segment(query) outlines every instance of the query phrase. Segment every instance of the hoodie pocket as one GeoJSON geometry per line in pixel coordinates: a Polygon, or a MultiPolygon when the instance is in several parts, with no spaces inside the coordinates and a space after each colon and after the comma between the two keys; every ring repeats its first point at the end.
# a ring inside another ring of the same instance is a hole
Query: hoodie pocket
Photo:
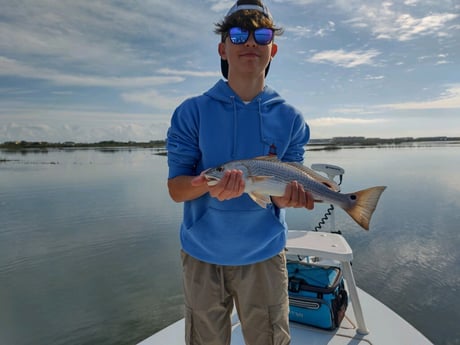
{"type": "Polygon", "coordinates": [[[280,251],[285,246],[285,225],[277,218],[272,208],[266,209],[261,208],[249,211],[226,211],[213,208],[209,208],[199,220],[182,232],[182,240],[189,250],[195,252],[201,259],[208,258],[212,263],[215,258],[220,258],[224,261],[231,260],[234,265],[247,263],[252,261],[263,253],[269,253],[273,254],[280,251]]]}

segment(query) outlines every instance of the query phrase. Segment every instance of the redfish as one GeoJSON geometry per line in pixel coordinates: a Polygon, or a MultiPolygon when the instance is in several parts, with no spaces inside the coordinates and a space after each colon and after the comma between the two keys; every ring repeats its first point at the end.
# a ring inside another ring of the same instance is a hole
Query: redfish
{"type": "Polygon", "coordinates": [[[332,203],[340,207],[356,221],[363,228],[369,231],[369,226],[372,215],[375,210],[380,197],[387,186],[377,186],[351,193],[339,193],[340,188],[335,182],[299,163],[282,162],[274,156],[265,156],[252,159],[230,161],[219,166],[205,170],[202,174],[207,180],[208,185],[215,185],[223,176],[226,170],[242,170],[245,184],[244,192],[248,194],[256,203],[265,208],[271,201],[270,196],[280,196],[284,195],[286,187],[291,181],[296,181],[302,185],[305,190],[312,193],[316,201],[332,203]]]}

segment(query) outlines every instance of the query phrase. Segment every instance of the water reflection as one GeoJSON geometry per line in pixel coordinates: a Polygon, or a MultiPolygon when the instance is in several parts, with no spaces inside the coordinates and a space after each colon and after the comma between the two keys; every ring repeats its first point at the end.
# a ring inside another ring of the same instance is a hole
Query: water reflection
{"type": "MultiPolygon", "coordinates": [[[[0,311],[0,344],[133,344],[182,316],[182,298],[178,235],[182,206],[171,201],[166,190],[166,158],[155,154],[152,149],[109,152],[94,150],[51,151],[47,153],[8,154],[0,153],[0,172],[0,272],[2,307],[0,311]]],[[[307,152],[306,163],[332,163],[343,167],[346,171],[342,188],[345,193],[377,185],[387,185],[371,222],[371,231],[365,232],[341,210],[336,211],[336,222],[354,249],[354,272],[359,285],[388,305],[420,329],[437,344],[457,344],[460,338],[456,322],[459,318],[460,303],[457,297],[460,275],[459,239],[460,209],[458,194],[460,178],[451,172],[459,169],[460,146],[441,147],[348,149],[307,152]]],[[[317,205],[314,211],[288,210],[288,223],[294,229],[312,229],[323,215],[327,205],[317,205]]],[[[327,232],[331,224],[326,222],[324,227],[327,232]]]]}

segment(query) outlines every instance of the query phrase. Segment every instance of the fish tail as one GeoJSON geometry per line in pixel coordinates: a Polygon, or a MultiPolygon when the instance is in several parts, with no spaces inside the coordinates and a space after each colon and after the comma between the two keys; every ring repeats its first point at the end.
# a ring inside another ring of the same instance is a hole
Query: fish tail
{"type": "Polygon", "coordinates": [[[353,204],[349,207],[344,209],[360,226],[366,230],[369,230],[369,224],[373,213],[376,207],[380,197],[382,193],[386,188],[385,186],[377,186],[374,187],[348,194],[346,195],[351,199],[349,200],[354,200],[353,204]]]}

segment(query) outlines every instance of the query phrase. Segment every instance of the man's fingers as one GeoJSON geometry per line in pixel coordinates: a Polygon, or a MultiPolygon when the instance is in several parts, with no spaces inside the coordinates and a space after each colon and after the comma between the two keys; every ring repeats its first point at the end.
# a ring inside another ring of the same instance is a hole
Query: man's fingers
{"type": "Polygon", "coordinates": [[[306,200],[305,207],[310,210],[312,210],[314,207],[314,199],[313,194],[307,191],[306,193],[305,191],[306,200]]]}
{"type": "Polygon", "coordinates": [[[240,170],[230,170],[226,171],[223,177],[218,184],[210,189],[211,195],[221,201],[237,197],[242,195],[244,191],[244,184],[243,175],[240,170]]]}
{"type": "Polygon", "coordinates": [[[290,207],[298,208],[302,208],[304,207],[310,210],[314,208],[314,200],[313,195],[309,192],[304,190],[303,186],[296,181],[293,181],[287,185],[285,195],[286,205],[290,207]]]}

